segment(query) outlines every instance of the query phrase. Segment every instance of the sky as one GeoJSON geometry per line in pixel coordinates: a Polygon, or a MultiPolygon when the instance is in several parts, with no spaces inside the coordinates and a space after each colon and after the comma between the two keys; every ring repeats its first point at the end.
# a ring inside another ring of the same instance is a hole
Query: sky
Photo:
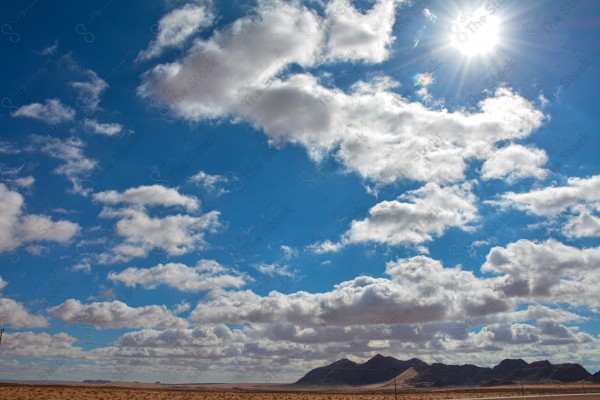
{"type": "Polygon", "coordinates": [[[361,362],[379,353],[402,359],[417,357],[424,361],[491,366],[506,358],[580,363],[593,373],[600,369],[600,186],[598,118],[600,4],[590,0],[529,1],[341,0],[177,1],[26,1],[1,3],[0,70],[0,327],[5,330],[0,347],[0,378],[19,380],[107,380],[180,382],[291,382],[312,368],[345,358],[361,362]]]}

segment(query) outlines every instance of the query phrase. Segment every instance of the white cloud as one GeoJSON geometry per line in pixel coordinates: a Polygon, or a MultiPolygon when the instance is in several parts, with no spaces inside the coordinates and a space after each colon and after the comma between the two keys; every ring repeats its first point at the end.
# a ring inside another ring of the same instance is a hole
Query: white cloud
{"type": "Polygon", "coordinates": [[[221,359],[226,359],[231,362],[231,358],[242,353],[243,347],[247,341],[243,334],[234,334],[225,325],[215,325],[217,326],[197,327],[190,329],[168,329],[164,330],[146,329],[139,331],[125,333],[118,339],[113,347],[100,350],[114,359],[116,355],[126,361],[128,357],[139,358],[151,358],[162,359],[166,363],[170,364],[174,357],[178,359],[180,364],[192,359],[200,360],[209,359],[216,362],[221,359]]]}
{"type": "Polygon", "coordinates": [[[600,274],[597,267],[600,262],[600,248],[587,248],[579,249],[559,242],[553,239],[540,243],[527,240],[521,240],[509,244],[505,247],[495,247],[491,249],[481,270],[485,272],[489,272],[504,275],[497,282],[497,288],[510,296],[528,299],[545,301],[551,303],[563,303],[575,305],[586,305],[590,307],[600,307],[600,303],[597,294],[600,290],[600,274]]]}
{"type": "Polygon", "coordinates": [[[512,207],[540,216],[552,217],[572,207],[583,204],[600,211],[600,175],[596,175],[588,178],[571,177],[567,181],[567,186],[555,186],[539,189],[524,193],[519,193],[509,192],[502,195],[499,204],[505,207],[512,207]]]}
{"type": "Polygon", "coordinates": [[[191,304],[188,302],[183,301],[179,303],[174,307],[173,312],[176,315],[189,311],[190,307],[191,309],[191,304]]]}
{"type": "Polygon", "coordinates": [[[80,228],[78,224],[63,220],[54,221],[46,215],[26,214],[23,213],[24,199],[22,195],[17,192],[9,190],[4,184],[0,183],[0,252],[13,250],[21,245],[25,243],[40,241],[49,241],[61,243],[66,243],[79,232],[80,228]]]}
{"type": "Polygon", "coordinates": [[[14,180],[14,183],[18,186],[22,188],[24,188],[31,187],[35,182],[35,178],[32,176],[27,176],[25,177],[21,177],[14,180]]]}
{"type": "Polygon", "coordinates": [[[59,44],[58,40],[55,40],[53,44],[45,47],[40,51],[40,55],[46,56],[54,54],[58,48],[59,44]]]}
{"type": "Polygon", "coordinates": [[[140,51],[136,59],[138,61],[144,61],[161,55],[166,48],[173,47],[180,47],[192,36],[202,28],[206,28],[212,24],[214,20],[214,15],[205,5],[187,4],[182,7],[174,10],[161,18],[158,24],[158,30],[156,39],[151,42],[146,50],[140,51]]]}
{"type": "Polygon", "coordinates": [[[489,202],[505,208],[512,207],[534,215],[552,218],[565,216],[567,220],[562,230],[567,236],[582,237],[587,236],[596,237],[600,235],[599,222],[598,216],[593,214],[600,212],[600,174],[586,178],[572,177],[568,179],[566,186],[552,186],[521,193],[509,192],[501,195],[500,200],[489,202]]]}
{"type": "Polygon", "coordinates": [[[296,292],[288,295],[273,291],[263,297],[249,291],[230,292],[197,306],[190,317],[194,321],[208,323],[224,322],[224,318],[236,323],[271,323],[275,322],[321,326],[372,324],[378,317],[384,319],[386,324],[420,323],[451,320],[458,318],[483,316],[512,310],[516,304],[510,299],[505,297],[485,281],[474,276],[472,272],[463,271],[459,268],[443,268],[440,262],[422,256],[390,262],[385,270],[391,279],[362,276],[336,285],[332,291],[323,293],[296,292]]]}
{"type": "Polygon", "coordinates": [[[112,328],[116,329],[127,328],[184,328],[189,325],[187,321],[176,316],[164,306],[152,305],[140,307],[131,307],[121,301],[103,302],[96,302],[89,304],[83,304],[78,300],[74,299],[70,299],[57,306],[47,309],[51,315],[64,321],[81,325],[91,325],[98,328],[112,328]]]}
{"type": "Polygon", "coordinates": [[[415,93],[427,104],[431,103],[433,101],[433,97],[429,91],[428,86],[432,85],[436,81],[434,75],[430,73],[418,73],[413,77],[415,87],[418,88],[415,93]]]}
{"type": "MultiPolygon", "coordinates": [[[[67,359],[80,359],[86,356],[83,349],[72,346],[78,340],[74,337],[65,333],[58,333],[53,335],[46,333],[20,332],[17,334],[4,336],[2,342],[2,346],[7,354],[13,357],[21,357],[50,359],[54,358],[66,360],[67,359]]],[[[57,368],[55,364],[52,369],[54,372],[57,368]]]]}
{"type": "MultiPolygon", "coordinates": [[[[368,12],[362,13],[353,6],[349,0],[332,0],[326,5],[324,27],[327,32],[327,38],[325,54],[325,60],[360,60],[371,63],[379,63],[387,59],[389,55],[389,46],[394,42],[395,38],[392,33],[395,17],[396,0],[378,0],[368,12]]],[[[305,34],[316,33],[309,30],[305,34]]]]}
{"type": "Polygon", "coordinates": [[[225,187],[232,181],[234,186],[242,184],[241,180],[234,175],[227,176],[219,175],[214,175],[208,174],[203,171],[199,171],[198,173],[190,177],[189,180],[197,185],[202,187],[208,191],[214,192],[219,195],[231,192],[225,187]]]}
{"type": "Polygon", "coordinates": [[[238,21],[241,28],[251,30],[249,42],[244,41],[243,46],[222,33],[215,34],[208,42],[198,42],[185,58],[170,64],[159,65],[144,75],[144,81],[138,93],[145,97],[157,96],[165,101],[178,116],[192,120],[232,117],[234,121],[245,120],[266,133],[273,144],[300,143],[317,162],[330,152],[350,170],[356,171],[363,178],[383,183],[404,179],[443,183],[462,180],[468,159],[485,159],[497,142],[526,137],[543,122],[543,115],[531,103],[506,88],[499,88],[493,96],[479,103],[479,112],[470,113],[428,109],[422,103],[411,103],[399,95],[384,89],[373,94],[356,85],[351,93],[320,85],[315,77],[305,73],[292,74],[284,80],[276,77],[286,65],[310,66],[316,63],[314,43],[301,41],[303,35],[286,32],[286,26],[293,26],[295,22],[283,20],[303,18],[317,27],[318,21],[313,14],[295,9],[288,5],[264,12],[263,22],[254,24],[246,19],[238,21]],[[279,36],[268,35],[267,31],[280,26],[279,36]],[[236,60],[244,58],[251,60],[243,66],[236,60]]]}
{"type": "MultiPolygon", "coordinates": [[[[13,300],[8,298],[0,297],[0,327],[5,328],[36,328],[49,326],[47,321],[43,316],[32,315],[26,310],[22,304],[13,300]]],[[[0,276],[0,290],[6,287],[8,283],[0,276]]]]}
{"type": "Polygon", "coordinates": [[[306,250],[318,254],[322,254],[330,252],[337,252],[341,250],[344,246],[344,244],[340,242],[339,243],[335,243],[329,240],[325,240],[325,241],[317,243],[312,244],[307,247],[306,250]]]}
{"type": "Polygon", "coordinates": [[[392,201],[384,201],[377,204],[369,210],[369,216],[363,220],[353,220],[350,229],[344,234],[339,244],[335,244],[328,241],[314,245],[313,249],[318,253],[329,251],[335,251],[348,244],[369,242],[384,243],[392,245],[414,245],[428,242],[441,235],[450,227],[458,227],[466,230],[470,229],[468,224],[477,219],[477,209],[475,205],[475,197],[470,191],[470,184],[441,187],[435,183],[429,183],[418,189],[409,191],[392,201]]]}
{"type": "Polygon", "coordinates": [[[68,121],[72,121],[75,116],[75,111],[70,107],[63,104],[57,99],[47,99],[44,104],[38,103],[34,103],[20,107],[16,111],[12,113],[12,117],[26,117],[40,120],[46,123],[53,125],[68,121]]]}
{"type": "Polygon", "coordinates": [[[433,74],[431,73],[419,73],[415,75],[414,80],[414,85],[417,87],[426,87],[431,85],[435,82],[435,78],[433,74]]]}
{"type": "Polygon", "coordinates": [[[283,253],[283,257],[285,260],[289,260],[294,257],[298,255],[299,251],[296,249],[290,246],[285,245],[281,245],[280,248],[283,253]]]}
{"type": "Polygon", "coordinates": [[[104,264],[119,262],[125,262],[137,257],[146,257],[151,249],[161,249],[170,255],[181,255],[196,249],[202,249],[205,244],[204,238],[206,233],[214,233],[220,226],[219,217],[220,213],[214,210],[204,214],[194,215],[188,215],[179,213],[172,215],[151,216],[146,208],[160,206],[167,207],[180,207],[190,212],[198,212],[200,208],[200,202],[196,197],[181,194],[175,189],[157,185],[130,188],[122,192],[112,190],[96,193],[93,197],[94,201],[109,205],[123,205],[122,209],[105,206],[99,216],[118,219],[115,228],[116,233],[124,239],[122,243],[115,246],[108,252],[100,254],[99,262],[104,264]]]}
{"type": "MultiPolygon", "coordinates": [[[[235,122],[246,121],[267,134],[272,144],[296,143],[302,145],[313,159],[319,161],[331,153],[344,165],[364,178],[383,184],[402,179],[442,183],[451,183],[463,178],[468,161],[487,158],[497,143],[526,137],[543,123],[544,115],[528,101],[506,88],[500,88],[490,97],[480,102],[478,111],[473,112],[430,109],[417,102],[411,103],[401,96],[388,90],[390,85],[380,85],[365,91],[364,85],[353,85],[350,92],[322,86],[314,76],[304,72],[291,73],[283,79],[279,76],[288,66],[313,67],[325,61],[320,43],[330,34],[327,27],[330,20],[324,19],[302,6],[274,1],[260,1],[256,10],[257,18],[246,17],[239,19],[222,31],[216,31],[208,40],[198,39],[185,56],[171,64],[161,64],[144,74],[138,93],[141,97],[162,99],[177,116],[194,121],[219,118],[230,118],[235,122]]],[[[351,5],[331,11],[347,18],[356,12],[351,5]]],[[[396,8],[389,2],[381,1],[371,9],[396,8]]],[[[387,77],[378,77],[383,83],[387,77]]]]}
{"type": "Polygon", "coordinates": [[[92,268],[91,269],[91,265],[88,263],[81,263],[77,264],[72,267],[72,271],[76,272],[80,271],[86,273],[90,273],[92,268]]]}
{"type": "Polygon", "coordinates": [[[373,95],[379,92],[383,92],[389,89],[393,89],[401,86],[400,82],[397,81],[388,76],[382,75],[377,75],[367,82],[360,80],[353,84],[351,87],[353,93],[364,94],[368,94],[373,95]]]}
{"type": "MultiPolygon", "coordinates": [[[[31,176],[18,177],[23,168],[22,166],[17,168],[8,168],[4,166],[0,163],[0,171],[1,175],[0,179],[6,183],[10,189],[21,188],[28,188],[32,186],[35,182],[35,177],[31,176]]],[[[0,153],[2,152],[1,148],[2,144],[0,141],[0,153]]]]}
{"type": "Polygon", "coordinates": [[[181,194],[175,189],[165,187],[161,185],[149,185],[130,188],[121,193],[113,190],[94,193],[93,200],[101,203],[110,205],[125,204],[137,207],[154,206],[159,206],[170,207],[179,206],[183,207],[189,211],[197,211],[201,205],[196,197],[181,194]]]}
{"type": "Polygon", "coordinates": [[[254,266],[255,269],[262,274],[264,274],[272,277],[276,276],[280,276],[295,277],[297,271],[290,271],[289,266],[285,265],[281,265],[277,263],[273,263],[269,264],[259,264],[254,266]]]}
{"type": "Polygon", "coordinates": [[[245,284],[245,280],[244,276],[234,271],[228,269],[213,260],[200,260],[193,268],[180,263],[175,263],[159,264],[151,268],[137,268],[131,267],[117,273],[111,271],[108,275],[108,279],[114,282],[124,283],[126,286],[135,287],[139,285],[148,289],[153,289],[160,285],[165,285],[183,291],[209,291],[216,293],[228,288],[239,288],[245,284]]]}
{"type": "Polygon", "coordinates": [[[72,184],[72,192],[86,196],[90,194],[92,190],[93,182],[87,178],[89,174],[97,165],[96,161],[88,158],[84,155],[83,151],[85,144],[80,138],[76,137],[67,138],[63,140],[48,136],[33,135],[32,138],[34,145],[39,146],[40,151],[49,156],[65,162],[54,169],[54,173],[65,176],[72,184]]]}
{"type": "Polygon", "coordinates": [[[423,10],[423,14],[428,20],[432,22],[436,22],[437,18],[437,17],[432,11],[427,8],[424,8],[423,10]]]}
{"type": "Polygon", "coordinates": [[[564,234],[569,237],[600,237],[600,218],[592,214],[592,211],[583,206],[577,206],[572,208],[576,215],[570,217],[564,226],[563,231],[564,234]]]}
{"type": "Polygon", "coordinates": [[[144,81],[137,92],[144,97],[158,96],[166,99],[178,114],[187,118],[213,118],[228,114],[243,106],[236,103],[254,102],[254,89],[259,82],[281,71],[290,63],[296,63],[301,66],[313,65],[318,54],[321,34],[317,33],[317,40],[311,35],[300,33],[300,28],[310,32],[319,32],[317,15],[303,7],[293,4],[276,1],[259,1],[256,18],[248,16],[237,20],[222,31],[217,32],[208,40],[197,39],[192,47],[183,59],[169,64],[158,65],[144,75],[144,81]]]}
{"type": "Polygon", "coordinates": [[[11,143],[7,141],[1,140],[0,141],[0,154],[18,154],[22,151],[20,149],[16,147],[11,143]]]}
{"type": "MultiPolygon", "coordinates": [[[[525,344],[536,347],[539,349],[546,345],[554,346],[561,345],[569,345],[595,342],[595,340],[591,335],[578,331],[577,327],[568,327],[555,321],[545,318],[539,320],[537,326],[523,323],[506,324],[496,323],[485,326],[478,332],[469,334],[469,338],[474,347],[479,348],[513,345],[519,346],[525,344]]],[[[492,361],[496,363],[497,359],[492,361]]]]}
{"type": "Polygon", "coordinates": [[[170,255],[181,255],[196,249],[201,249],[205,246],[204,234],[214,232],[220,227],[218,211],[212,211],[198,216],[184,215],[180,214],[154,218],[150,216],[143,210],[128,209],[116,210],[109,210],[105,209],[100,216],[119,218],[115,228],[118,235],[124,238],[124,242],[116,246],[108,252],[100,254],[99,263],[126,262],[137,257],[146,257],[150,250],[157,248],[163,250],[170,255]]]}
{"type": "Polygon", "coordinates": [[[84,119],[84,126],[90,129],[95,133],[104,135],[111,136],[115,135],[119,133],[123,130],[123,126],[118,123],[99,123],[98,121],[90,119],[84,119]]]}
{"type": "Polygon", "coordinates": [[[71,67],[76,70],[85,75],[88,80],[86,81],[79,81],[69,82],[70,85],[78,90],[79,94],[76,103],[79,108],[81,108],[86,116],[90,116],[94,114],[101,99],[102,93],[109,87],[108,83],[99,77],[94,71],[81,69],[74,61],[70,59],[71,67]]]}
{"type": "Polygon", "coordinates": [[[0,298],[0,321],[3,326],[9,326],[15,328],[19,328],[23,327],[30,328],[48,327],[48,322],[44,317],[30,314],[21,303],[14,301],[16,300],[5,298],[0,298]]]}
{"type": "Polygon", "coordinates": [[[541,179],[547,176],[548,170],[541,168],[548,160],[546,153],[542,150],[534,148],[530,148],[512,143],[507,146],[494,151],[491,154],[484,163],[482,169],[482,177],[487,180],[492,179],[505,179],[511,183],[519,179],[530,177],[541,179]]]}

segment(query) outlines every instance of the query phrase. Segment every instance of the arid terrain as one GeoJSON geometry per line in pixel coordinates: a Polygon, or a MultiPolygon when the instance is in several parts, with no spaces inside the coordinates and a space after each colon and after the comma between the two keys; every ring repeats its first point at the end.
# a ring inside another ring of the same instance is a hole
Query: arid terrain
{"type": "MultiPolygon", "coordinates": [[[[393,389],[375,390],[367,388],[327,390],[319,391],[299,391],[285,390],[286,386],[245,384],[241,386],[231,385],[171,385],[114,383],[93,385],[77,384],[38,384],[0,383],[0,399],[25,400],[43,399],[48,400],[70,399],[85,400],[151,400],[190,400],[195,399],[218,400],[273,400],[277,399],[288,400],[359,400],[394,399],[393,389]]],[[[492,388],[465,388],[417,389],[399,388],[397,398],[407,400],[422,400],[516,396],[521,396],[521,386],[505,386],[492,388]]],[[[580,385],[571,384],[567,385],[546,385],[524,386],[525,396],[555,395],[578,393],[600,393],[600,385],[586,385],[584,389],[580,385]]],[[[600,394],[573,397],[563,396],[550,397],[553,400],[596,400],[600,399],[600,394]]]]}

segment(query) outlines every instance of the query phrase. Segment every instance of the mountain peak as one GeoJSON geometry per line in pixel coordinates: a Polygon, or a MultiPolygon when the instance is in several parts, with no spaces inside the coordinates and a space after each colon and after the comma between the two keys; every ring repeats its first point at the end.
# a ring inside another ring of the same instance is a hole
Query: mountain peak
{"type": "Polygon", "coordinates": [[[505,359],[493,368],[485,368],[470,364],[456,365],[448,365],[441,363],[434,363],[430,365],[417,358],[413,358],[407,361],[399,360],[393,357],[377,354],[369,360],[361,364],[345,359],[337,361],[329,365],[311,370],[302,378],[296,384],[321,385],[364,385],[389,381],[409,371],[403,379],[406,384],[432,386],[481,385],[494,385],[500,382],[508,382],[520,380],[543,383],[549,380],[564,382],[575,382],[585,379],[599,379],[600,372],[593,376],[579,364],[560,364],[554,365],[547,360],[528,363],[521,359],[505,359]]]}

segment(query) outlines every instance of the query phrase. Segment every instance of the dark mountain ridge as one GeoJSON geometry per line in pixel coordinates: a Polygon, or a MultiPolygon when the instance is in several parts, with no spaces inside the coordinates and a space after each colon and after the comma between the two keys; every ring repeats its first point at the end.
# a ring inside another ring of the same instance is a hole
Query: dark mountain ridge
{"type": "Polygon", "coordinates": [[[598,379],[599,372],[592,376],[582,365],[571,363],[553,364],[546,360],[529,363],[521,359],[509,359],[503,360],[493,368],[476,366],[471,364],[459,365],[448,365],[441,363],[434,363],[430,365],[423,361],[415,358],[406,361],[384,356],[378,354],[364,363],[358,363],[345,359],[340,360],[326,366],[313,369],[295,383],[299,385],[346,385],[357,386],[385,382],[393,379],[412,367],[418,374],[402,383],[417,386],[475,386],[479,385],[490,386],[497,384],[516,382],[535,383],[564,382],[575,382],[588,379],[598,379]]]}
{"type": "Polygon", "coordinates": [[[415,358],[406,361],[398,360],[392,357],[385,357],[379,354],[364,363],[358,364],[347,359],[343,359],[326,366],[317,368],[310,371],[302,378],[296,382],[296,384],[317,385],[363,385],[381,382],[392,379],[409,368],[414,366],[417,370],[427,367],[427,363],[415,358]]]}

